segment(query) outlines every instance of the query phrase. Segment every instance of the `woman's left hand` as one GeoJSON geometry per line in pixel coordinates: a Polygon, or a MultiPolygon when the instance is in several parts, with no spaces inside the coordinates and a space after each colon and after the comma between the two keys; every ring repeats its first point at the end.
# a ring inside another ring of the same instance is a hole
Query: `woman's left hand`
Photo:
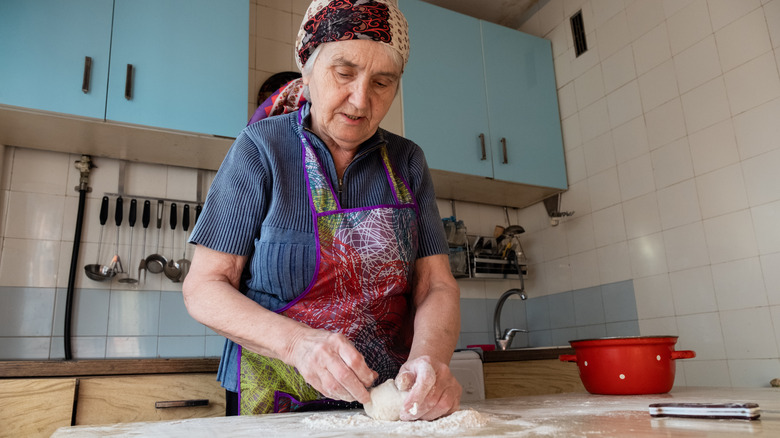
{"type": "Polygon", "coordinates": [[[400,369],[396,381],[397,387],[403,391],[409,391],[409,395],[402,405],[401,420],[411,421],[420,419],[430,421],[450,414],[458,410],[462,391],[462,387],[451,373],[448,364],[435,360],[428,356],[421,356],[405,363],[400,369]]]}

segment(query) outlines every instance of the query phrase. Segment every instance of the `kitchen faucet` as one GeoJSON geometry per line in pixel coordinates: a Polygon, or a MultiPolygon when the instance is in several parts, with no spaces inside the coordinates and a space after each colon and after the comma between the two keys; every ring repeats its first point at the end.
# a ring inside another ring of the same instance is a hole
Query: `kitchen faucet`
{"type": "Polygon", "coordinates": [[[502,336],[500,325],[500,317],[503,306],[506,300],[512,295],[518,295],[523,300],[527,300],[527,295],[523,289],[512,288],[502,294],[497,303],[494,313],[494,321],[493,319],[495,342],[496,346],[501,350],[505,350],[510,347],[515,334],[519,332],[528,333],[527,329],[508,328],[504,331],[502,336]]]}

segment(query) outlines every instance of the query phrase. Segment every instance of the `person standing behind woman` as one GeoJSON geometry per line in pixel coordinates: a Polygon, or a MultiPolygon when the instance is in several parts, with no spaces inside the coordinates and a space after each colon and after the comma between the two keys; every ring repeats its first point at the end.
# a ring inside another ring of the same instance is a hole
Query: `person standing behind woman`
{"type": "Polygon", "coordinates": [[[459,288],[449,269],[448,249],[435,199],[432,182],[422,150],[415,143],[379,128],[398,90],[409,51],[407,23],[393,0],[316,0],[308,8],[296,42],[296,60],[304,76],[289,85],[269,115],[244,129],[235,141],[215,177],[190,240],[197,245],[182,291],[187,309],[194,318],[227,338],[217,376],[242,415],[268,413],[371,400],[367,388],[395,377],[399,389],[410,391],[401,411],[401,420],[433,420],[458,410],[462,389],[448,367],[459,333],[459,288]]]}

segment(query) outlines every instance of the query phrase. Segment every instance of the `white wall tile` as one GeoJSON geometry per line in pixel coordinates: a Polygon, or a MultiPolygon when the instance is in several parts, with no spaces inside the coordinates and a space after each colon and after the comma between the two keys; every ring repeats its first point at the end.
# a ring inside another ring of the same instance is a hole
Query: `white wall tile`
{"type": "Polygon", "coordinates": [[[682,95],[682,103],[684,111],[686,125],[688,133],[694,133],[702,129],[724,120],[731,116],[729,105],[723,78],[719,77],[688,92],[682,95]]]}
{"type": "Polygon", "coordinates": [[[157,357],[157,350],[158,336],[116,336],[107,338],[106,347],[106,358],[152,358],[157,357]]]}
{"type": "Polygon", "coordinates": [[[677,83],[677,78],[673,60],[669,60],[647,72],[638,79],[643,110],[646,112],[679,96],[680,94],[677,83]]]}
{"type": "Polygon", "coordinates": [[[626,238],[626,227],[623,220],[623,207],[619,204],[593,213],[593,234],[596,246],[599,247],[610,245],[620,242],[625,242],[626,238]]]}
{"type": "Polygon", "coordinates": [[[593,18],[593,26],[597,27],[601,26],[616,14],[620,13],[624,8],[623,0],[602,0],[597,2],[589,2],[591,3],[593,18]]]}
{"type": "Polygon", "coordinates": [[[548,2],[534,15],[538,16],[539,22],[539,31],[541,35],[545,35],[557,26],[563,20],[563,6],[562,2],[558,2],[552,1],[553,2],[548,2]]]}
{"type": "Polygon", "coordinates": [[[580,122],[578,113],[576,113],[561,121],[561,126],[563,143],[566,153],[566,157],[568,160],[568,152],[582,146],[580,122]]]}
{"type": "Polygon", "coordinates": [[[770,35],[772,46],[776,48],[780,46],[780,1],[776,0],[772,0],[764,4],[764,12],[770,35]]]}
{"type": "Polygon", "coordinates": [[[642,107],[638,84],[636,81],[631,81],[626,85],[611,93],[607,97],[607,103],[609,114],[611,127],[616,127],[625,123],[634,118],[642,115],[642,107]]]}
{"type": "Polygon", "coordinates": [[[10,190],[24,192],[63,196],[69,190],[65,186],[68,174],[68,169],[71,165],[68,154],[56,154],[38,150],[19,148],[15,148],[13,158],[13,165],[10,176],[10,190]]]}
{"type": "Polygon", "coordinates": [[[705,219],[724,214],[748,208],[747,199],[741,165],[735,164],[703,175],[696,178],[696,183],[702,215],[705,219]]]}
{"type": "Polygon", "coordinates": [[[771,50],[764,54],[735,68],[724,75],[725,83],[732,114],[738,114],[774,99],[780,97],[780,76],[778,72],[774,54],[771,50]]]}
{"type": "Polygon", "coordinates": [[[695,0],[668,18],[669,38],[673,53],[676,54],[693,45],[712,33],[712,29],[709,16],[707,5],[705,0],[695,0]]]}
{"type": "Polygon", "coordinates": [[[600,99],[600,100],[583,109],[579,112],[581,139],[583,142],[587,142],[609,131],[610,127],[610,123],[606,99],[600,99]]]}
{"type": "Polygon", "coordinates": [[[755,206],[780,199],[780,184],[778,184],[778,174],[777,170],[780,169],[780,149],[775,150],[742,162],[743,172],[750,205],[755,206]]]}
{"type": "Polygon", "coordinates": [[[676,318],[672,317],[668,317],[664,318],[642,319],[639,321],[640,329],[640,334],[643,336],[676,336],[677,334],[676,318]]]}
{"type": "Polygon", "coordinates": [[[671,58],[672,53],[670,47],[666,24],[665,23],[658,26],[635,41],[633,47],[637,74],[641,75],[648,71],[654,67],[661,64],[671,58]]]}
{"type": "Polygon", "coordinates": [[[654,150],[686,135],[686,127],[682,104],[680,99],[674,99],[652,110],[645,113],[645,119],[649,149],[654,150]]]}
{"type": "Polygon", "coordinates": [[[570,26],[566,21],[562,21],[551,31],[545,37],[551,41],[552,50],[552,54],[554,58],[559,56],[566,52],[572,45],[571,40],[571,35],[570,26]]]}
{"type": "Polygon", "coordinates": [[[589,214],[578,215],[565,222],[566,235],[567,241],[568,254],[576,254],[595,249],[593,215],[589,214]]]}
{"type": "Polygon", "coordinates": [[[563,257],[568,256],[568,248],[566,236],[566,230],[564,226],[559,226],[555,227],[550,227],[540,232],[540,236],[545,243],[541,255],[544,261],[549,261],[563,257]]]}
{"type": "Polygon", "coordinates": [[[760,0],[742,0],[738,1],[726,0],[707,0],[713,29],[717,30],[738,19],[761,6],[760,0]]]}
{"type": "Polygon", "coordinates": [[[719,57],[714,37],[708,36],[699,42],[677,54],[674,58],[674,62],[680,93],[685,93],[721,75],[722,74],[719,57]]]}
{"type": "Polygon", "coordinates": [[[627,238],[632,239],[661,231],[661,223],[658,204],[655,191],[622,203],[625,221],[627,238]]]}
{"type": "Polygon", "coordinates": [[[739,153],[737,147],[733,124],[731,118],[716,124],[692,134],[688,137],[691,153],[694,171],[695,175],[701,175],[739,162],[739,153]]]}
{"type": "Polygon", "coordinates": [[[734,310],[756,307],[766,307],[768,303],[759,257],[744,259],[713,265],[712,270],[716,297],[719,311],[734,310]]]}
{"type": "Polygon", "coordinates": [[[624,201],[652,192],[655,188],[655,184],[650,154],[644,154],[634,159],[624,162],[618,166],[618,172],[620,184],[621,198],[624,201]]]}
{"type": "Polygon", "coordinates": [[[60,249],[60,241],[4,238],[0,259],[0,284],[7,286],[32,287],[55,287],[57,283],[57,277],[60,249]]]}
{"type": "Polygon", "coordinates": [[[601,284],[611,283],[626,280],[632,277],[628,243],[624,242],[598,248],[597,251],[601,284]]]}
{"type": "Polygon", "coordinates": [[[700,223],[695,223],[664,231],[663,233],[667,259],[667,262],[670,272],[708,265],[710,262],[703,225],[700,223]]]}
{"type": "Polygon", "coordinates": [[[740,211],[704,220],[703,224],[705,230],[711,263],[718,263],[757,256],[759,254],[751,217],[749,209],[740,211]]]}
{"type": "Polygon", "coordinates": [[[258,38],[256,49],[256,69],[269,72],[290,71],[297,71],[293,58],[293,45],[289,43],[283,43],[263,38],[258,38]]]}
{"type": "Polygon", "coordinates": [[[774,334],[769,308],[768,307],[720,312],[727,357],[731,359],[757,359],[778,356],[778,349],[774,334]]]}
{"type": "Polygon", "coordinates": [[[652,29],[665,20],[665,16],[663,3],[656,1],[635,1],[626,7],[626,13],[629,31],[631,40],[634,40],[652,29]]]}
{"type": "Polygon", "coordinates": [[[589,195],[591,203],[591,210],[596,211],[618,203],[620,200],[620,195],[619,182],[616,168],[612,168],[588,178],[589,195]]]}
{"type": "Polygon", "coordinates": [[[723,71],[726,72],[770,50],[771,46],[767,24],[762,7],[715,32],[715,35],[723,71]]]}
{"type": "Polygon", "coordinates": [[[159,326],[160,310],[160,291],[112,291],[110,299],[108,336],[157,336],[159,326]]]}
{"type": "Polygon", "coordinates": [[[10,191],[8,198],[8,211],[6,222],[5,236],[13,238],[48,240],[60,240],[62,236],[62,226],[65,196],[55,195],[10,191]]]}
{"type": "MultiPolygon", "coordinates": [[[[166,193],[166,198],[183,201],[198,201],[197,196],[197,181],[198,171],[195,169],[190,169],[179,167],[169,166],[167,170],[167,177],[166,184],[167,188],[166,193]]],[[[180,219],[181,218],[183,206],[180,201],[178,214],[180,219]]],[[[125,209],[129,208],[129,202],[125,209]]],[[[181,219],[179,220],[179,225],[181,225],[181,219]]]]}
{"type": "Polygon", "coordinates": [[[735,116],[733,120],[735,133],[739,150],[740,157],[744,160],[772,150],[780,148],[780,144],[777,140],[780,136],[780,123],[776,123],[780,118],[780,99],[776,99],[765,104],[735,116]]]}
{"type": "Polygon", "coordinates": [[[570,267],[571,269],[572,287],[574,290],[601,285],[600,284],[597,250],[591,250],[577,254],[573,254],[569,256],[570,267]]]}
{"type": "Polygon", "coordinates": [[[702,217],[699,204],[699,197],[696,185],[694,180],[687,180],[658,191],[657,195],[658,209],[660,213],[661,225],[664,230],[701,221],[702,217]]]}
{"type": "Polygon", "coordinates": [[[644,320],[654,318],[674,316],[674,305],[669,278],[668,274],[664,274],[634,279],[634,285],[635,297],[637,304],[637,312],[640,320],[644,320]]]}
{"type": "Polygon", "coordinates": [[[649,152],[646,127],[644,117],[640,116],[624,124],[613,129],[612,132],[616,160],[618,164],[636,158],[649,152]]]}
{"type": "Polygon", "coordinates": [[[572,64],[572,59],[574,56],[574,51],[570,49],[554,59],[554,70],[556,82],[558,87],[568,84],[573,80],[574,76],[572,64]]]}
{"type": "Polygon", "coordinates": [[[577,109],[582,109],[605,97],[604,84],[601,65],[599,64],[584,73],[573,81],[576,97],[577,109]]]}
{"type": "Polygon", "coordinates": [[[767,381],[771,381],[776,375],[780,374],[780,360],[776,359],[739,359],[737,360],[728,360],[731,381],[734,387],[765,387],[767,381]]]}
{"type": "Polygon", "coordinates": [[[571,116],[577,112],[578,108],[577,103],[577,99],[575,91],[575,83],[571,82],[563,86],[558,89],[558,99],[560,116],[562,120],[571,116]]]}
{"type": "Polygon", "coordinates": [[[678,12],[695,1],[697,0],[663,0],[663,6],[666,18],[668,19],[675,15],[678,12]]]}
{"type": "Polygon", "coordinates": [[[677,324],[679,338],[676,350],[691,350],[695,351],[697,360],[705,360],[724,359],[726,358],[723,338],[721,334],[720,320],[718,314],[713,312],[682,316],[678,317],[677,324]]]}
{"type": "Polygon", "coordinates": [[[258,37],[287,43],[290,41],[290,36],[292,33],[292,27],[291,14],[288,3],[287,11],[283,11],[278,9],[262,6],[257,6],[257,27],[256,31],[258,37]]]}
{"type": "Polygon", "coordinates": [[[727,387],[731,385],[728,363],[726,360],[699,360],[698,358],[694,360],[688,360],[682,361],[676,364],[685,372],[686,378],[686,385],[690,386],[711,387],[727,387]]]}
{"type": "Polygon", "coordinates": [[[757,241],[759,252],[762,255],[780,252],[780,227],[777,226],[780,224],[780,201],[778,201],[751,208],[751,214],[756,236],[758,236],[757,241]]]}
{"type": "Polygon", "coordinates": [[[543,264],[543,268],[546,288],[548,293],[556,293],[568,291],[572,290],[571,272],[568,257],[558,259],[549,261],[543,264]]]}
{"type": "Polygon", "coordinates": [[[607,132],[587,142],[583,145],[583,149],[587,173],[589,176],[597,174],[603,171],[614,167],[616,163],[613,141],[611,134],[607,132]]]}
{"type": "Polygon", "coordinates": [[[715,312],[718,310],[712,277],[712,273],[709,265],[700,267],[682,270],[670,273],[670,280],[672,293],[675,305],[675,310],[677,315],[684,315],[697,314],[707,312],[715,312]]]}
{"type": "Polygon", "coordinates": [[[631,40],[628,24],[625,13],[619,12],[606,21],[603,25],[599,26],[596,30],[596,37],[601,59],[605,59],[612,55],[628,44],[631,40]]]}
{"type": "Polygon", "coordinates": [[[604,88],[607,93],[611,92],[637,77],[636,72],[633,55],[633,51],[631,46],[626,46],[602,61],[601,66],[604,88]]]}
{"type": "Polygon", "coordinates": [[[633,277],[639,278],[658,275],[668,272],[666,257],[666,252],[663,237],[660,233],[656,233],[630,240],[628,243],[633,277]]]}
{"type": "MultiPolygon", "coordinates": [[[[780,252],[760,256],[760,259],[769,305],[776,306],[780,305],[780,269],[776,269],[780,264],[780,252]]],[[[775,324],[779,342],[780,340],[780,326],[775,324]]],[[[780,313],[780,306],[776,310],[780,313]]],[[[773,320],[777,320],[777,318],[773,318],[773,320]]]]}
{"type": "Polygon", "coordinates": [[[693,177],[693,169],[691,156],[687,138],[682,138],[677,140],[651,152],[656,187],[661,189],[693,177]]]}

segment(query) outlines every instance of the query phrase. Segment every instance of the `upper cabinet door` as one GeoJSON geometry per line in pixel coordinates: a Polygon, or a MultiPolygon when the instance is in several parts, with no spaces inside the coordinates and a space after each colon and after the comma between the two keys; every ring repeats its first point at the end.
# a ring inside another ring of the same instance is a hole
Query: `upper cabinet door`
{"type": "Polygon", "coordinates": [[[424,151],[430,168],[480,176],[493,177],[493,172],[489,146],[490,141],[479,21],[463,15],[419,1],[403,0],[399,4],[409,23],[411,53],[403,77],[404,135],[420,145],[424,151]],[[485,152],[483,157],[480,135],[484,136],[485,152]]]}
{"type": "Polygon", "coordinates": [[[113,0],[1,0],[0,5],[0,103],[90,117],[103,118],[105,108],[106,86],[108,72],[113,0]],[[86,57],[91,58],[91,67],[85,61],[86,57]],[[85,82],[85,69],[90,80],[85,82]]]}
{"type": "Polygon", "coordinates": [[[246,124],[247,116],[249,5],[247,0],[116,0],[106,114],[106,119],[144,125],[157,126],[180,130],[235,137],[246,124]],[[128,81],[128,64],[133,75],[128,81]]]}
{"type": "Polygon", "coordinates": [[[482,21],[482,31],[487,89],[494,161],[494,175],[496,179],[540,186],[567,189],[567,183],[554,70],[550,41],[487,22],[482,21]]]}

